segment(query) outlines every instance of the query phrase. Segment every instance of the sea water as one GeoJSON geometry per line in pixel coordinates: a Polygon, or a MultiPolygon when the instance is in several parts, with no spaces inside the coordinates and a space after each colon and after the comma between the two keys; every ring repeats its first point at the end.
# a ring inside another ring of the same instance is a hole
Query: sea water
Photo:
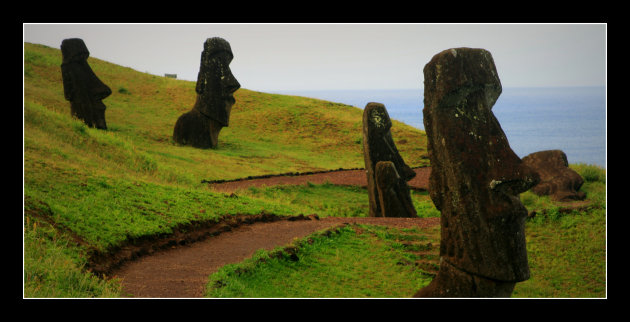
{"type": "MultiPolygon", "coordinates": [[[[504,88],[492,110],[506,135],[511,148],[521,158],[531,153],[546,150],[559,149],[566,153],[569,163],[584,163],[606,167],[606,87],[561,87],[539,88],[504,88]]],[[[384,104],[392,118],[419,129],[424,130],[422,110],[424,97],[422,89],[402,89],[400,90],[340,90],[318,91],[280,91],[276,93],[310,97],[355,106],[362,109],[370,102],[378,102],[384,104]]]]}

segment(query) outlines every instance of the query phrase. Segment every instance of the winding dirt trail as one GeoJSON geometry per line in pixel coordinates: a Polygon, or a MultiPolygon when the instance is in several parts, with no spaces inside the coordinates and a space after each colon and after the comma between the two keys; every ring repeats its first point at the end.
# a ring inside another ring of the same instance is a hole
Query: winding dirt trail
{"type": "MultiPolygon", "coordinates": [[[[356,223],[380,225],[409,228],[413,227],[424,228],[439,225],[439,218],[329,218],[290,221],[286,220],[245,224],[201,241],[156,252],[125,263],[112,272],[112,276],[121,278],[124,296],[139,298],[202,298],[208,276],[227,264],[239,262],[251,256],[259,249],[268,250],[291,243],[296,238],[301,238],[320,230],[331,228],[339,225],[356,223]]],[[[347,170],[300,176],[287,176],[229,182],[212,185],[216,191],[228,193],[251,186],[269,186],[281,184],[298,184],[331,182],[337,184],[366,186],[367,182],[364,170],[347,170]]],[[[430,168],[418,168],[416,177],[408,183],[415,189],[427,189],[430,168]]]]}
{"type": "MultiPolygon", "coordinates": [[[[364,170],[343,170],[341,171],[335,171],[296,176],[279,176],[264,178],[217,183],[211,183],[210,185],[216,192],[231,193],[239,189],[245,189],[252,186],[257,187],[281,185],[304,185],[308,182],[316,184],[321,184],[327,182],[338,185],[347,185],[367,187],[367,178],[364,170]]],[[[431,167],[422,167],[413,169],[416,173],[416,176],[408,182],[409,188],[419,190],[428,190],[431,167]]]]}
{"type": "Polygon", "coordinates": [[[202,297],[208,276],[226,264],[237,263],[252,256],[259,249],[271,250],[276,247],[289,244],[296,238],[302,238],[317,231],[345,224],[358,223],[391,226],[409,228],[414,227],[423,228],[439,225],[439,218],[323,218],[319,220],[283,221],[245,225],[199,242],[184,246],[180,246],[156,253],[125,264],[114,273],[116,277],[121,278],[125,296],[140,298],[197,298],[202,297]]]}

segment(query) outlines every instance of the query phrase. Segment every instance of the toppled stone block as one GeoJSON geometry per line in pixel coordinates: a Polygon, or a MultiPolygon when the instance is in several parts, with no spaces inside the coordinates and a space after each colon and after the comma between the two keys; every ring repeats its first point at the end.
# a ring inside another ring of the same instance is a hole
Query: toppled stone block
{"type": "Polygon", "coordinates": [[[583,192],[579,191],[584,182],[583,178],[575,171],[570,168],[566,154],[560,150],[547,150],[533,153],[526,156],[521,160],[539,174],[541,179],[539,183],[530,190],[539,196],[548,195],[554,200],[562,202],[580,200],[584,200],[587,195],[583,192]]]}

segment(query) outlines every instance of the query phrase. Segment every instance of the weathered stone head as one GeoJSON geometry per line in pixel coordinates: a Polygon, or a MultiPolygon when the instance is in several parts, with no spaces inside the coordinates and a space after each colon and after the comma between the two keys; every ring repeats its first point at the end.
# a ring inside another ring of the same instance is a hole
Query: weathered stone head
{"type": "Polygon", "coordinates": [[[240,85],[230,70],[229,65],[233,58],[231,47],[227,41],[218,37],[206,39],[201,56],[201,60],[196,87],[197,99],[192,111],[182,115],[176,124],[174,132],[174,141],[185,145],[189,144],[196,147],[202,148],[217,147],[220,129],[229,125],[231,109],[235,102],[233,93],[240,88],[240,85]]]}
{"type": "Polygon", "coordinates": [[[441,211],[440,271],[432,283],[415,295],[425,297],[509,297],[516,282],[528,279],[529,275],[524,230],[527,211],[520,201],[519,194],[529,189],[539,181],[537,173],[523,164],[519,157],[512,151],[501,127],[491,110],[502,90],[501,84],[491,54],[484,49],[457,48],[444,51],[434,56],[424,68],[425,87],[423,117],[428,140],[427,148],[432,168],[429,187],[429,193],[437,209],[441,211]]]}
{"type": "Polygon", "coordinates": [[[101,81],[94,73],[86,61],[89,56],[89,52],[83,40],[78,38],[63,39],[61,46],[61,50],[63,59],[61,64],[62,78],[65,99],[71,102],[71,111],[72,115],[84,121],[88,126],[103,129],[107,129],[105,118],[105,111],[106,107],[102,101],[112,93],[110,88],[101,81]]]}
{"type": "Polygon", "coordinates": [[[560,150],[547,150],[533,153],[526,156],[522,159],[524,163],[533,169],[539,174],[541,179],[539,183],[530,190],[539,196],[548,195],[554,200],[562,201],[585,200],[586,194],[579,190],[584,182],[583,178],[575,171],[569,168],[568,160],[566,154],[560,150]]]}
{"type": "Polygon", "coordinates": [[[233,93],[241,87],[231,71],[229,65],[233,58],[233,54],[229,43],[222,38],[214,37],[206,40],[204,44],[204,49],[201,56],[201,63],[196,86],[196,91],[198,95],[197,101],[194,108],[198,110],[203,114],[219,123],[222,126],[228,127],[231,109],[235,102],[233,93]]]}
{"type": "MultiPolygon", "coordinates": [[[[369,216],[383,216],[376,180],[376,166],[378,162],[385,161],[390,161],[398,177],[397,182],[400,180],[401,184],[396,184],[397,189],[404,189],[398,193],[409,195],[409,189],[406,182],[413,178],[416,174],[404,161],[400,155],[392,138],[391,131],[392,122],[384,105],[380,103],[371,102],[366,105],[363,115],[363,144],[364,156],[368,185],[368,192],[370,205],[369,216]]],[[[412,206],[413,212],[404,215],[398,214],[390,214],[391,216],[402,217],[416,216],[415,210],[412,206]]],[[[391,180],[381,178],[381,180],[391,180]]],[[[408,201],[411,201],[410,196],[408,201]]]]}

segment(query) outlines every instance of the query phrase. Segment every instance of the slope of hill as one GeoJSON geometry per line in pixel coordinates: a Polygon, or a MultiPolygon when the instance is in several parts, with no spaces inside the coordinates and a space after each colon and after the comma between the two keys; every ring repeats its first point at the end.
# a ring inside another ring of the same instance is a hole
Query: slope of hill
{"type": "MultiPolygon", "coordinates": [[[[155,76],[90,57],[88,62],[98,77],[112,89],[113,94],[104,100],[108,130],[104,131],[88,127],[70,115],[69,103],[64,98],[60,67],[62,57],[59,49],[36,44],[24,43],[24,203],[25,221],[51,224],[68,233],[77,241],[77,265],[81,265],[90,254],[103,254],[119,248],[126,243],[151,236],[167,235],[183,226],[201,222],[216,221],[225,216],[271,213],[279,216],[299,214],[299,208],[283,201],[269,201],[243,196],[233,198],[211,191],[201,180],[231,179],[260,175],[363,167],[361,123],[363,111],[356,107],[303,97],[269,94],[243,89],[237,90],[229,128],[222,129],[218,149],[199,149],[175,144],[172,138],[173,125],[181,114],[191,109],[196,98],[194,82],[155,76]]],[[[425,165],[426,142],[424,132],[395,121],[392,132],[400,151],[410,166],[425,165]]],[[[25,245],[26,257],[31,250],[25,245]]],[[[37,224],[24,228],[33,229],[37,224]]]]}
{"type": "MultiPolygon", "coordinates": [[[[168,183],[181,183],[194,185],[201,180],[229,179],[266,174],[363,167],[361,124],[362,110],[356,107],[303,97],[269,94],[242,89],[235,92],[236,104],[232,110],[230,126],[221,131],[219,147],[213,150],[207,150],[178,146],[172,140],[173,127],[178,117],[191,109],[196,98],[194,82],[166,78],[139,72],[90,57],[89,64],[101,80],[112,88],[113,94],[104,100],[109,131],[97,131],[86,128],[71,119],[68,102],[64,100],[60,69],[61,59],[60,50],[40,45],[25,43],[25,140],[28,158],[36,159],[43,154],[49,159],[63,159],[66,165],[101,174],[141,176],[146,180],[168,183]]],[[[421,157],[427,152],[424,132],[395,121],[392,131],[400,152],[411,166],[424,165],[427,161],[421,157]]]]}

